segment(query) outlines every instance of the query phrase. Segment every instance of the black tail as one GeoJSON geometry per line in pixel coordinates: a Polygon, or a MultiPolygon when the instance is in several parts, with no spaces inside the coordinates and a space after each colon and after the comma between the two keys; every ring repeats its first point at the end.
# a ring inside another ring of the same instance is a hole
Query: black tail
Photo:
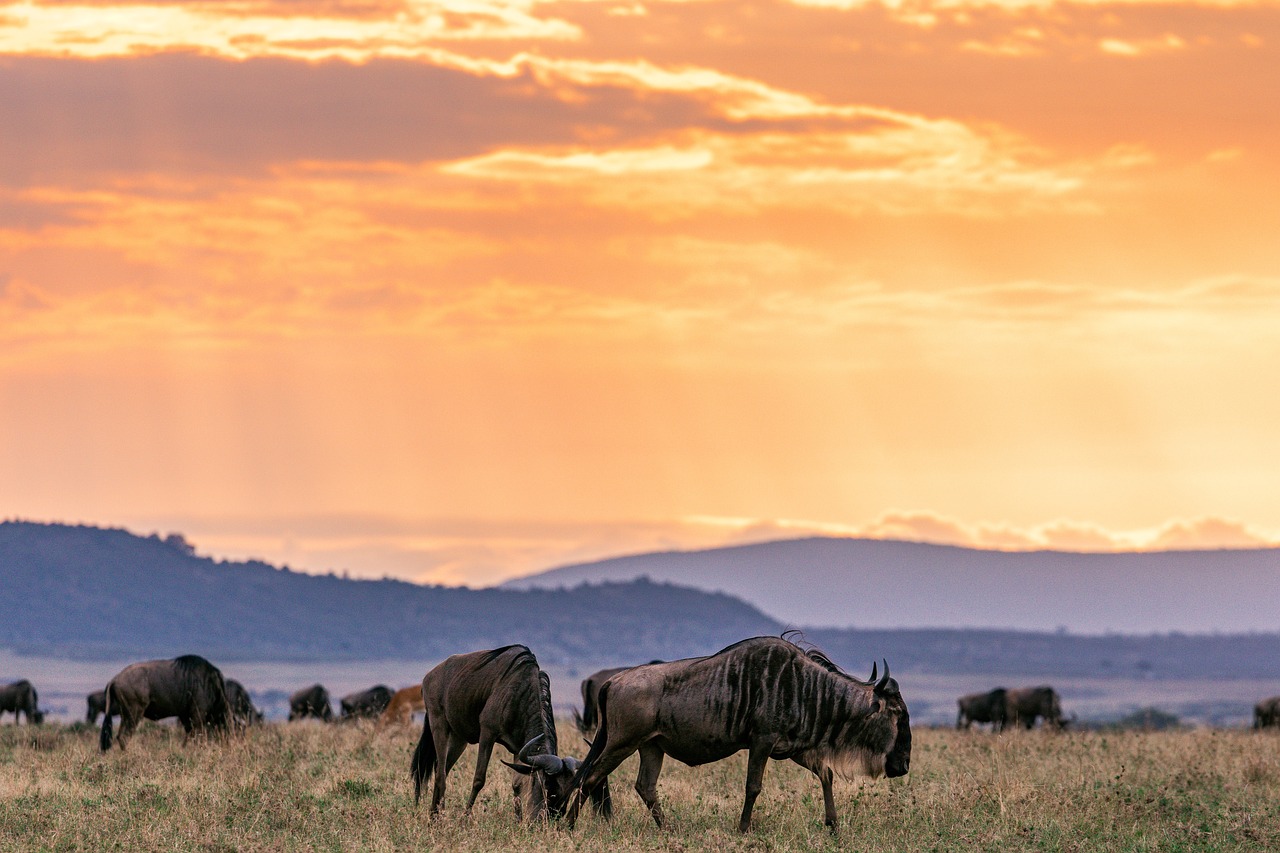
{"type": "Polygon", "coordinates": [[[112,744],[112,706],[113,684],[108,684],[105,693],[105,713],[101,729],[100,738],[100,747],[101,751],[105,752],[109,750],[112,744]]]}
{"type": "Polygon", "coordinates": [[[576,789],[581,787],[587,775],[598,761],[607,744],[608,736],[607,709],[607,697],[610,684],[606,683],[601,688],[597,697],[596,712],[598,719],[598,726],[596,735],[590,746],[588,753],[579,767],[571,783],[571,787],[576,789]]]}
{"type": "Polygon", "coordinates": [[[422,734],[412,757],[411,766],[411,774],[414,784],[415,806],[419,801],[422,787],[430,778],[434,769],[436,761],[436,752],[434,742],[429,723],[429,716],[424,716],[422,734]]]}

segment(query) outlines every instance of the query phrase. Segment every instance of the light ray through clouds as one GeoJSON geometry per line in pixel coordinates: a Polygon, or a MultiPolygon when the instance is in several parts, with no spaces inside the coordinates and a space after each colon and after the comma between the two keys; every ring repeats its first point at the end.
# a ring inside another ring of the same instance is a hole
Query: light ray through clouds
{"type": "Polygon", "coordinates": [[[1280,3],[1275,0],[798,0],[794,2],[459,2],[304,0],[122,3],[0,2],[0,412],[0,513],[140,526],[183,520],[203,548],[379,574],[453,582],[493,580],[563,562],[652,547],[694,547],[821,532],[1008,548],[1130,549],[1275,544],[1280,516],[1272,495],[1280,464],[1272,450],[1280,351],[1271,321],[1280,307],[1280,110],[1280,3]],[[330,538],[303,524],[289,546],[244,515],[272,518],[463,518],[465,530],[423,522],[389,532],[352,523],[330,538]]]}

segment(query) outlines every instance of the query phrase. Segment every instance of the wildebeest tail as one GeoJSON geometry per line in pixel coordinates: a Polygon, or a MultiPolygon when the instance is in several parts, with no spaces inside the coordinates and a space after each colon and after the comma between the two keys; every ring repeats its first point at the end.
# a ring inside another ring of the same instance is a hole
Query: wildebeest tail
{"type": "Polygon", "coordinates": [[[580,765],[571,783],[572,788],[580,788],[587,775],[598,761],[606,746],[608,737],[607,708],[607,697],[610,685],[607,681],[601,688],[597,697],[596,714],[598,725],[595,738],[591,743],[588,753],[580,765]]]}
{"type": "Polygon", "coordinates": [[[422,787],[430,778],[436,763],[436,753],[433,736],[429,724],[429,716],[424,716],[422,734],[412,757],[411,766],[411,774],[414,784],[415,805],[419,802],[422,787]]]}
{"type": "Polygon", "coordinates": [[[104,700],[105,712],[100,734],[100,747],[101,751],[105,752],[109,750],[112,744],[113,729],[112,726],[112,707],[113,703],[112,699],[114,690],[114,683],[109,683],[106,688],[104,700]]]}

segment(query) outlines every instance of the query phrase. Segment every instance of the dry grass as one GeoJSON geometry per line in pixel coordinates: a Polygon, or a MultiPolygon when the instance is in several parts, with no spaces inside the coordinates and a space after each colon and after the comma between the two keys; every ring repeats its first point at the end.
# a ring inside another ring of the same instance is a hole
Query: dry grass
{"type": "MultiPolygon", "coordinates": [[[[298,850],[668,850],[672,851],[859,850],[1187,850],[1280,849],[1280,736],[1242,731],[1097,734],[1009,733],[1003,736],[935,730],[916,731],[911,775],[901,780],[836,784],[842,834],[834,839],[822,825],[820,789],[811,775],[790,763],[771,763],[751,834],[735,832],[745,774],[743,757],[694,770],[668,760],[659,789],[671,824],[666,832],[656,830],[633,791],[635,758],[614,775],[616,817],[608,824],[586,813],[575,830],[515,823],[507,770],[496,764],[472,818],[461,815],[474,749],[451,774],[445,813],[433,823],[414,803],[407,769],[417,730],[282,724],[260,727],[242,738],[183,746],[180,732],[152,725],[139,732],[126,752],[98,753],[96,732],[82,727],[0,727],[0,850],[298,850]]],[[[561,743],[582,745],[565,726],[561,743]]]]}

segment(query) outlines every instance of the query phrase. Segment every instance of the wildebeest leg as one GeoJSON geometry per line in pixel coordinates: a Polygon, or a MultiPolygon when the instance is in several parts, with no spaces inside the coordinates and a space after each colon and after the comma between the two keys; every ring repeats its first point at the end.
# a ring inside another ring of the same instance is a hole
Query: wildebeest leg
{"type": "Polygon", "coordinates": [[[645,804],[658,827],[663,828],[664,816],[657,795],[657,782],[662,768],[664,753],[656,744],[649,742],[639,748],[640,766],[635,785],[635,789],[645,804]]]}
{"type": "Polygon", "coordinates": [[[472,788],[466,807],[466,813],[470,812],[476,800],[486,781],[488,763],[489,763],[495,742],[492,732],[483,731],[478,744],[478,751],[472,788]]]}
{"type": "Polygon", "coordinates": [[[803,754],[792,757],[792,761],[809,770],[818,778],[821,784],[824,798],[825,824],[834,834],[838,828],[838,820],[834,802],[833,785],[834,772],[830,767],[823,765],[820,761],[810,760],[809,755],[803,754]]]}
{"type": "Polygon", "coordinates": [[[590,795],[591,800],[595,813],[607,819],[612,818],[612,801],[607,777],[603,782],[592,791],[590,795]]]}
{"type": "Polygon", "coordinates": [[[125,749],[127,741],[130,739],[139,720],[122,707],[121,712],[121,722],[119,732],[116,738],[116,742],[122,751],[125,749]]]}
{"type": "Polygon", "coordinates": [[[431,727],[435,748],[437,765],[435,775],[430,813],[434,815],[438,812],[445,795],[445,788],[446,776],[460,754],[465,743],[461,747],[457,746],[457,739],[453,738],[451,731],[442,721],[440,725],[431,727]]]}
{"type": "Polygon", "coordinates": [[[800,753],[799,756],[792,756],[791,760],[818,777],[818,781],[822,784],[822,805],[828,829],[835,833],[839,824],[836,815],[836,795],[832,788],[832,782],[836,776],[835,771],[821,762],[812,760],[806,753],[800,753]]]}
{"type": "Polygon", "coordinates": [[[838,820],[834,802],[833,785],[833,771],[828,767],[819,776],[822,787],[824,800],[825,824],[834,834],[838,829],[838,820]]]}
{"type": "Polygon", "coordinates": [[[769,756],[773,748],[773,741],[757,741],[750,746],[744,802],[739,828],[742,833],[749,830],[754,803],[762,788],[762,782],[765,769],[769,756]]]}
{"type": "Polygon", "coordinates": [[[589,754],[587,762],[590,766],[586,771],[581,786],[575,793],[563,819],[569,829],[574,827],[582,802],[589,795],[593,795],[598,787],[606,783],[609,775],[627,758],[639,748],[630,744],[619,745],[609,744],[593,765],[589,754]]]}

